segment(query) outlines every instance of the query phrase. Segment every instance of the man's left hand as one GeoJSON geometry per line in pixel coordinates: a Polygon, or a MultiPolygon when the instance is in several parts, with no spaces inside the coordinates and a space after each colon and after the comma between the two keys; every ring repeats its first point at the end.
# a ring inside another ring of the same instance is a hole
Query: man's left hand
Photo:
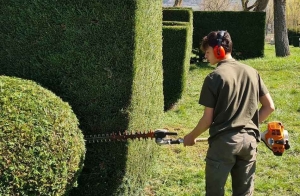
{"type": "Polygon", "coordinates": [[[196,144],[196,139],[190,134],[189,134],[185,136],[184,139],[184,146],[192,146],[196,144]]]}

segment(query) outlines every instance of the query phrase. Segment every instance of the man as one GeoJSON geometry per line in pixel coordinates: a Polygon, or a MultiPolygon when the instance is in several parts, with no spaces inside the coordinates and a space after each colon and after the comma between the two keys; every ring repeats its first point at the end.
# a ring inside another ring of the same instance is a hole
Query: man
{"type": "Polygon", "coordinates": [[[260,140],[259,123],[263,122],[275,109],[273,101],[263,81],[257,71],[251,67],[241,63],[232,58],[231,54],[232,50],[232,41],[230,35],[227,31],[213,31],[203,38],[201,45],[201,50],[205,52],[205,58],[209,61],[211,65],[217,65],[214,71],[205,78],[200,95],[199,103],[205,107],[203,115],[194,129],[184,137],[184,146],[191,146],[195,144],[195,139],[209,128],[209,146],[206,157],[206,166],[205,170],[206,180],[206,196],[217,196],[224,195],[224,187],[230,172],[232,179],[232,187],[233,195],[244,196],[253,195],[254,189],[254,176],[256,168],[256,162],[257,144],[260,140]]]}

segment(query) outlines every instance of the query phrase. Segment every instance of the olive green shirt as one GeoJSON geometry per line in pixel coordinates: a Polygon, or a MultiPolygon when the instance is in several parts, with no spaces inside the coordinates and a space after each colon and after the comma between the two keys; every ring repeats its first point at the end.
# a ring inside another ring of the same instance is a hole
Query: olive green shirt
{"type": "Polygon", "coordinates": [[[214,108],[213,122],[209,130],[210,137],[209,138],[210,142],[215,137],[229,131],[239,131],[243,129],[254,130],[257,140],[260,140],[258,108],[259,104],[259,97],[269,93],[263,81],[257,71],[253,68],[239,62],[234,59],[226,59],[219,62],[215,70],[206,77],[204,81],[200,95],[199,104],[200,104],[206,107],[214,108]]]}

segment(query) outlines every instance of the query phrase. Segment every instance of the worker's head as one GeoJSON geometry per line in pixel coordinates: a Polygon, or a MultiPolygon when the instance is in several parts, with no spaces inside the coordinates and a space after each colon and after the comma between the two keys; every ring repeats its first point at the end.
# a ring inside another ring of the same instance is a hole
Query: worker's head
{"type": "Polygon", "coordinates": [[[213,65],[217,63],[225,58],[227,54],[231,54],[232,50],[232,41],[230,35],[227,31],[213,31],[203,38],[201,44],[200,48],[205,54],[205,58],[213,65]]]}

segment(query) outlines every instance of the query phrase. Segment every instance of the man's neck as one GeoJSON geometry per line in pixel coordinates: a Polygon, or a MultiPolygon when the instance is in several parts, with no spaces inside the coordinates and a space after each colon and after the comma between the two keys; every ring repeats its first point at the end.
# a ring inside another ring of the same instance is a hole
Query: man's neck
{"type": "Polygon", "coordinates": [[[233,58],[231,54],[232,53],[228,53],[224,56],[226,57],[222,60],[227,59],[232,59],[233,58]]]}
{"type": "Polygon", "coordinates": [[[217,64],[222,61],[225,60],[233,59],[233,58],[229,52],[228,55],[227,53],[223,59],[219,59],[217,63],[215,64],[217,64]]]}

